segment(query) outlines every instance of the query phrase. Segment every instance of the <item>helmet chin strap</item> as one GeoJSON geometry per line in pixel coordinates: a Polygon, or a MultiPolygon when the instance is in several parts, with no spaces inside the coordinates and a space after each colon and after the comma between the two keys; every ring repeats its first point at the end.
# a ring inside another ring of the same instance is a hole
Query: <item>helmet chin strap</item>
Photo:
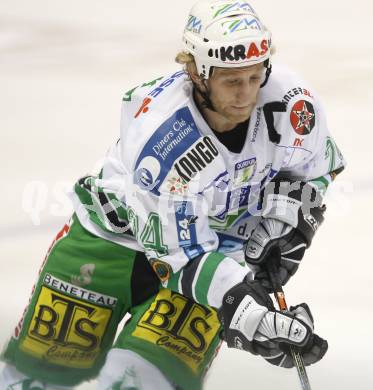
{"type": "Polygon", "coordinates": [[[211,101],[210,94],[211,93],[209,90],[205,79],[201,79],[201,82],[204,84],[206,91],[202,91],[199,87],[194,81],[193,84],[195,90],[202,98],[203,99],[201,103],[199,104],[203,107],[201,108],[206,108],[212,111],[217,112],[213,105],[213,102],[211,101]]]}
{"type": "Polygon", "coordinates": [[[266,67],[265,79],[261,85],[260,84],[260,88],[263,88],[267,83],[269,79],[270,75],[272,71],[272,63],[271,65],[270,60],[267,59],[264,63],[265,69],[266,67]]]}

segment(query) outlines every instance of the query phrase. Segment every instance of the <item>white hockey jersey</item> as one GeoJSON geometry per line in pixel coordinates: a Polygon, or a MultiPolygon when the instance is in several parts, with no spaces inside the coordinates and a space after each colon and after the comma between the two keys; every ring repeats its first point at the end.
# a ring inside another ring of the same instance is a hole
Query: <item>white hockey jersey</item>
{"type": "Polygon", "coordinates": [[[248,270],[240,265],[244,263],[243,245],[260,218],[258,207],[259,192],[279,173],[298,180],[311,181],[323,192],[344,164],[343,158],[329,133],[323,108],[313,89],[295,74],[284,67],[275,64],[268,83],[260,90],[256,106],[252,113],[245,143],[240,153],[232,153],[217,139],[196,106],[192,95],[193,87],[186,74],[180,71],[128,91],[123,100],[120,140],[110,149],[99,177],[85,177],[76,184],[73,199],[75,210],[83,226],[94,234],[134,249],[144,251],[164,284],[201,302],[219,307],[224,292],[242,279],[248,270]]]}

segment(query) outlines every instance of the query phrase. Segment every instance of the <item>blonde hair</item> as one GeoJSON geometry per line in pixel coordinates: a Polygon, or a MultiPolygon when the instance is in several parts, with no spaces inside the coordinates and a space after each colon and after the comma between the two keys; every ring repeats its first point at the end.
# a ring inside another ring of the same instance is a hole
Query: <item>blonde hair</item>
{"type": "Polygon", "coordinates": [[[182,51],[177,54],[175,60],[176,62],[182,65],[186,65],[195,62],[194,57],[192,54],[182,51]]]}
{"type": "Polygon", "coordinates": [[[198,73],[197,68],[194,57],[192,54],[182,51],[177,54],[175,60],[177,63],[183,65],[183,68],[190,78],[191,73],[197,74],[198,73]]]}

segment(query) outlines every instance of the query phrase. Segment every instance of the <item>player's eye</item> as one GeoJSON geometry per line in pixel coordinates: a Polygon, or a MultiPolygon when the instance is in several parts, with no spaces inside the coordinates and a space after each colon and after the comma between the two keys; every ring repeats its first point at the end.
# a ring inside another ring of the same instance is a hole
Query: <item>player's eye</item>
{"type": "Polygon", "coordinates": [[[239,83],[239,80],[237,79],[230,79],[226,80],[226,83],[229,85],[234,85],[239,83]]]}
{"type": "Polygon", "coordinates": [[[251,82],[256,83],[260,81],[261,81],[261,77],[257,76],[253,76],[255,77],[251,77],[251,82]]]}

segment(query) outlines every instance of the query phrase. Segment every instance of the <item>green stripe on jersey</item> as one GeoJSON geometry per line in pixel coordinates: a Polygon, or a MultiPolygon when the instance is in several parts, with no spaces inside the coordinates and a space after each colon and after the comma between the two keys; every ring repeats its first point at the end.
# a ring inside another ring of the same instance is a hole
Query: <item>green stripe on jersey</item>
{"type": "Polygon", "coordinates": [[[312,180],[309,182],[314,184],[317,186],[323,196],[326,192],[328,187],[331,182],[331,179],[329,174],[322,176],[312,180]],[[327,179],[329,178],[330,180],[327,179]]]}
{"type": "Polygon", "coordinates": [[[212,280],[217,269],[220,264],[226,257],[223,253],[213,252],[208,255],[206,259],[204,259],[204,263],[199,273],[195,275],[195,280],[193,281],[194,287],[194,295],[198,303],[206,305],[208,304],[207,294],[212,280]]]}
{"type": "Polygon", "coordinates": [[[181,274],[182,271],[179,271],[171,276],[167,281],[164,287],[165,287],[173,291],[177,291],[177,292],[181,293],[180,289],[179,288],[179,282],[181,274]]]}
{"type": "Polygon", "coordinates": [[[104,189],[96,186],[95,183],[95,177],[87,177],[79,180],[74,186],[74,190],[82,205],[89,214],[91,221],[97,225],[103,230],[113,234],[123,235],[123,234],[132,236],[129,230],[127,210],[122,202],[118,200],[114,193],[104,191],[104,189]]]}

